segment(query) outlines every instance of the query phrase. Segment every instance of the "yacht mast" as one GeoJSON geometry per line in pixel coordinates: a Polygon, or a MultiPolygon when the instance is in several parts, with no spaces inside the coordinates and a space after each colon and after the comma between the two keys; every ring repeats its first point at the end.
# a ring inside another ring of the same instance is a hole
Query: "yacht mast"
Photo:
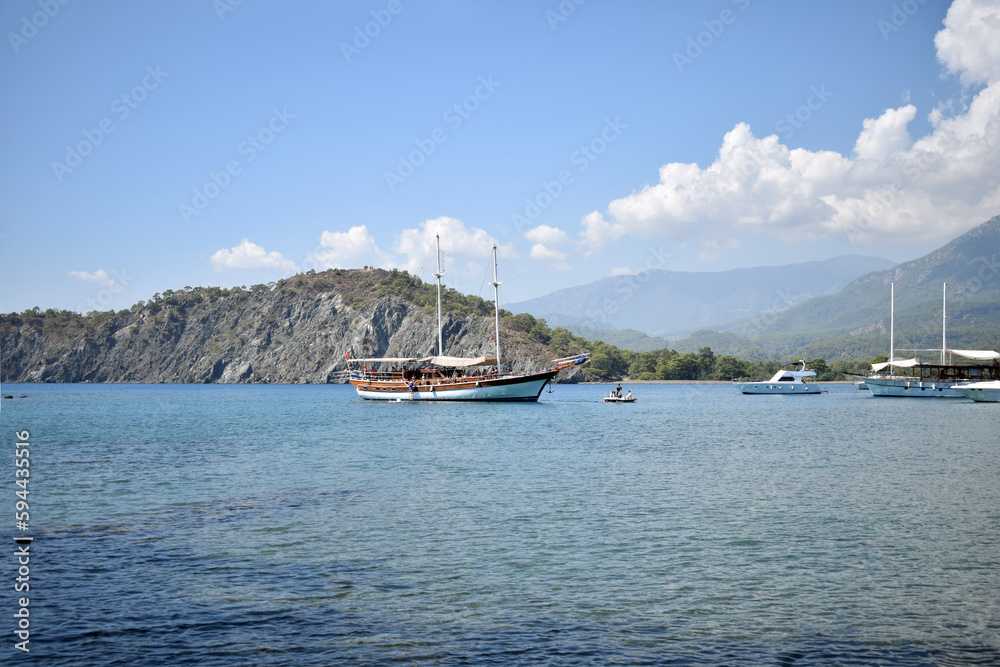
{"type": "Polygon", "coordinates": [[[943,303],[942,326],[942,339],[941,362],[943,366],[946,362],[945,356],[946,344],[946,283],[943,283],[943,303]]]}
{"type": "MultiPolygon", "coordinates": [[[[889,359],[890,363],[894,360],[894,283],[891,283],[891,287],[890,291],[891,301],[890,334],[890,352],[889,359]]],[[[890,375],[893,371],[892,366],[890,365],[890,375]]]]}
{"type": "Polygon", "coordinates": [[[441,309],[441,277],[445,275],[441,268],[440,241],[439,235],[436,235],[436,248],[437,272],[433,274],[437,279],[437,304],[438,328],[439,356],[443,356],[442,312],[441,309]]]}
{"type": "Polygon", "coordinates": [[[497,247],[495,243],[492,248],[494,268],[494,280],[490,284],[494,287],[495,293],[495,325],[496,347],[496,355],[498,372],[499,374],[500,356],[499,331],[499,287],[502,283],[498,281],[497,272],[497,247]]]}

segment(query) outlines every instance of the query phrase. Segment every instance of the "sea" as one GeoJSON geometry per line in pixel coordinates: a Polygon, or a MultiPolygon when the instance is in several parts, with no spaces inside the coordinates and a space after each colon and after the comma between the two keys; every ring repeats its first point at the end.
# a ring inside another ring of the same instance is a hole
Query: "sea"
{"type": "Polygon", "coordinates": [[[5,547],[0,554],[0,662],[54,665],[1000,665],[1000,406],[957,399],[881,399],[842,383],[814,396],[745,396],[728,384],[625,385],[639,400],[632,405],[601,402],[610,385],[558,385],[530,404],[366,402],[345,385],[276,385],[4,384],[1,408],[5,547]],[[30,451],[29,520],[16,527],[16,451],[30,451]],[[13,538],[31,537],[29,564],[19,566],[13,538]],[[15,592],[19,575],[31,590],[15,592]],[[26,430],[29,446],[15,447],[26,430]]]}

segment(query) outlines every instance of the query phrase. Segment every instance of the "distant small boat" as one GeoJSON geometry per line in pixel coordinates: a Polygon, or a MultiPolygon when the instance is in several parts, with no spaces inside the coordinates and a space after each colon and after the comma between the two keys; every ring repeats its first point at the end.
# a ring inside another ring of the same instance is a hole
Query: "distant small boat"
{"type": "Polygon", "coordinates": [[[740,383],[740,389],[743,394],[776,394],[795,395],[818,394],[822,393],[822,389],[817,383],[805,383],[803,378],[815,376],[816,372],[812,370],[806,370],[804,360],[783,364],[782,367],[795,364],[801,364],[801,368],[797,370],[779,370],[769,381],[760,382],[740,383]]]}
{"type": "Polygon", "coordinates": [[[636,401],[636,397],[632,396],[630,391],[626,396],[619,396],[612,392],[612,393],[603,397],[603,402],[608,403],[631,403],[636,401]]]}
{"type": "Polygon", "coordinates": [[[1000,380],[978,382],[956,385],[952,385],[951,389],[972,400],[978,402],[1000,402],[1000,380]]]}

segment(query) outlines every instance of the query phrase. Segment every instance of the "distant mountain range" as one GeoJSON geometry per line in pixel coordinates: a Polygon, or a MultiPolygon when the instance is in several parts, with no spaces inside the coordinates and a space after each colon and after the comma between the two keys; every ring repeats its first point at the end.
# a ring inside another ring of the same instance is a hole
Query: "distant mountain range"
{"type": "Polygon", "coordinates": [[[665,338],[645,335],[644,331],[604,329],[574,325],[568,327],[580,336],[639,351],[669,347],[683,353],[709,346],[718,354],[730,354],[742,359],[791,358],[869,358],[889,352],[890,306],[890,284],[895,284],[895,344],[897,349],[929,350],[942,347],[943,285],[947,283],[947,347],[957,349],[1000,349],[1000,215],[922,257],[893,267],[864,274],[834,293],[812,298],[786,309],[761,309],[751,315],[701,329],[684,338],[665,338]]]}
{"type": "Polygon", "coordinates": [[[863,348],[888,353],[890,320],[889,285],[895,283],[895,327],[897,348],[928,349],[942,347],[943,284],[947,284],[947,346],[953,348],[1000,348],[1000,216],[996,216],[929,254],[884,271],[877,271],[861,277],[836,294],[813,299],[771,317],[745,318],[718,329],[761,343],[766,340],[773,349],[823,349],[828,356],[857,356],[863,348]]]}
{"type": "Polygon", "coordinates": [[[621,276],[605,278],[583,286],[560,290],[543,297],[508,305],[512,312],[526,312],[545,319],[552,326],[564,326],[585,337],[584,330],[615,329],[632,329],[653,336],[675,337],[706,328],[717,328],[733,321],[763,313],[778,313],[813,298],[838,292],[859,276],[894,266],[895,262],[880,258],[849,255],[826,260],[778,266],[737,269],[720,272],[685,272],[652,270],[638,276],[621,276]]]}

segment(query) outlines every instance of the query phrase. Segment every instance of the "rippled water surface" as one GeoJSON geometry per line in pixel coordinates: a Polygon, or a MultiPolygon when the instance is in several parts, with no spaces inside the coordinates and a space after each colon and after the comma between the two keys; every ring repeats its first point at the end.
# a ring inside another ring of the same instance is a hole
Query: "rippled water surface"
{"type": "MultiPolygon", "coordinates": [[[[2,402],[7,503],[13,505],[13,431],[31,431],[31,656],[53,664],[510,664],[998,664],[1000,651],[1000,405],[953,400],[875,399],[844,384],[820,396],[743,396],[728,385],[633,385],[634,405],[604,405],[600,386],[558,386],[538,404],[387,404],[363,402],[346,386],[3,385],[3,392],[27,397],[2,402]]],[[[15,609],[15,593],[4,583],[4,617],[15,609]]],[[[15,577],[12,555],[2,559],[7,582],[15,577]]]]}

